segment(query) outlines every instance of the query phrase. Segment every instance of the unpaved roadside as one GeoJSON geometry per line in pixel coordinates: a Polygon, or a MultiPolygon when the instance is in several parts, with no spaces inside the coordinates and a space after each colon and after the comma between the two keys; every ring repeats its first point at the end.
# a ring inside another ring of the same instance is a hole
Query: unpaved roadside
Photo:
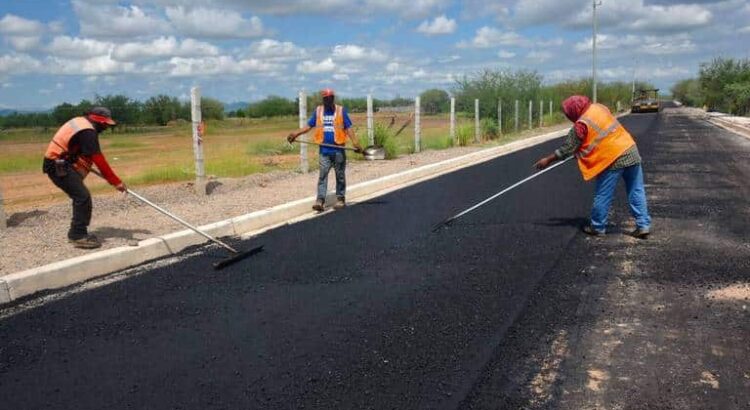
{"type": "MultiPolygon", "coordinates": [[[[208,224],[314,195],[317,181],[317,171],[305,175],[294,172],[275,172],[266,174],[257,174],[242,178],[221,178],[210,182],[210,195],[200,196],[195,194],[190,184],[180,183],[161,185],[138,189],[143,195],[196,225],[208,224]]],[[[9,230],[0,233],[0,276],[92,252],[73,248],[67,243],[66,235],[71,213],[70,204],[57,204],[49,206],[18,209],[8,215],[9,230]]],[[[103,249],[127,245],[129,241],[140,240],[184,229],[185,228],[133,199],[115,193],[94,196],[94,211],[90,231],[103,241],[103,249]]],[[[406,155],[392,161],[349,161],[347,169],[347,181],[350,185],[478,151],[487,146],[470,146],[406,155]]],[[[525,138],[567,128],[567,124],[525,131],[519,138],[525,138]]],[[[335,185],[332,173],[329,177],[329,189],[335,185]]]]}

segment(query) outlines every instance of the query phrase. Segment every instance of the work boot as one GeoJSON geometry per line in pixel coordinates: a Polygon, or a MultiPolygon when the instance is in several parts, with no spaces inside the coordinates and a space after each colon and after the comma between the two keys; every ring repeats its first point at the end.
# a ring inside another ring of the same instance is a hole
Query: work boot
{"type": "Polygon", "coordinates": [[[324,200],[320,199],[318,199],[314,205],[313,204],[312,209],[318,212],[323,212],[324,210],[324,200]]]}
{"type": "Polygon", "coordinates": [[[650,234],[650,229],[648,228],[637,228],[630,234],[634,237],[640,239],[647,239],[650,234]]]}
{"type": "Polygon", "coordinates": [[[597,237],[604,236],[605,232],[594,229],[591,225],[587,224],[583,226],[582,225],[581,230],[582,232],[588,235],[597,237]]]}
{"type": "Polygon", "coordinates": [[[334,205],[334,209],[338,210],[342,209],[346,206],[345,199],[344,197],[338,197],[337,200],[336,204],[334,205]]]}
{"type": "Polygon", "coordinates": [[[96,236],[92,235],[88,235],[84,237],[77,239],[69,239],[69,242],[73,244],[74,247],[82,249],[95,249],[101,247],[101,243],[96,236]]]}

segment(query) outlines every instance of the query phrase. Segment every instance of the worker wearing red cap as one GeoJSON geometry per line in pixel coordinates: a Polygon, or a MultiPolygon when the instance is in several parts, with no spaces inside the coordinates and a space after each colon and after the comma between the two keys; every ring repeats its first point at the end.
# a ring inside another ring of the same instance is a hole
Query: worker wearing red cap
{"type": "Polygon", "coordinates": [[[96,237],[88,233],[92,212],[92,199],[89,191],[83,182],[92,166],[96,166],[107,181],[119,191],[124,192],[128,189],[110,167],[101,150],[98,135],[109,127],[117,124],[112,118],[110,110],[104,107],[94,107],[86,115],[73,118],[61,126],[52,139],[44,156],[43,169],[53,183],[68,195],[72,201],[73,214],[68,236],[69,241],[77,248],[92,249],[100,247],[101,243],[96,237]]]}
{"type": "MultiPolygon", "coordinates": [[[[317,107],[308,122],[307,126],[289,134],[287,140],[291,143],[298,137],[315,128],[313,139],[314,143],[345,147],[347,140],[351,142],[358,152],[362,152],[362,148],[357,140],[352,128],[352,123],[345,108],[335,104],[335,95],[333,89],[327,88],[320,92],[324,103],[317,107]]],[[[332,166],[335,170],[336,182],[336,191],[337,201],[333,208],[338,209],[345,207],[345,197],[346,183],[345,176],[346,156],[344,148],[321,146],[319,158],[319,176],[316,202],[312,208],[319,212],[324,210],[327,187],[328,175],[332,166]]]]}

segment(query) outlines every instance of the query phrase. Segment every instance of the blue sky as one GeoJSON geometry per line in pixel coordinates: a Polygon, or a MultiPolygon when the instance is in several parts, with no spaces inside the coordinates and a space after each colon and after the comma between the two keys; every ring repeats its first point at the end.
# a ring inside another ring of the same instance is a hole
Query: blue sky
{"type": "MultiPolygon", "coordinates": [[[[192,85],[200,85],[204,94],[228,102],[257,100],[271,94],[293,98],[300,89],[311,92],[330,85],[342,96],[361,96],[371,92],[376,98],[411,97],[428,88],[452,89],[456,79],[483,69],[533,69],[542,74],[547,82],[579,78],[591,74],[591,0],[320,0],[316,1],[290,0],[6,0],[0,3],[0,108],[36,109],[93,98],[95,94],[122,93],[141,100],[160,93],[186,98],[192,85]]],[[[750,57],[750,0],[604,0],[599,12],[599,79],[631,81],[635,69],[636,77],[667,89],[677,80],[695,75],[700,63],[718,57],[750,57]]]]}

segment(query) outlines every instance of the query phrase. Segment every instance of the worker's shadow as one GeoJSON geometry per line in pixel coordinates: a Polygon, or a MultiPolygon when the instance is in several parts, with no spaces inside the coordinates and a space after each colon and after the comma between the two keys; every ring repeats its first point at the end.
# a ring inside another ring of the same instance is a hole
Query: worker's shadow
{"type": "Polygon", "coordinates": [[[566,227],[566,226],[578,228],[588,223],[590,221],[583,217],[578,217],[574,218],[551,218],[546,221],[540,222],[535,222],[534,225],[548,226],[553,227],[566,227]]]}
{"type": "Polygon", "coordinates": [[[21,212],[15,213],[9,216],[7,220],[7,225],[10,227],[15,227],[20,225],[27,220],[35,218],[40,217],[48,213],[47,211],[37,210],[26,212],[21,212]]]}
{"type": "Polygon", "coordinates": [[[147,235],[153,233],[149,230],[141,229],[125,229],[109,227],[99,227],[91,233],[99,238],[104,240],[108,239],[117,238],[127,240],[135,240],[134,235],[139,234],[143,234],[147,235]]]}

